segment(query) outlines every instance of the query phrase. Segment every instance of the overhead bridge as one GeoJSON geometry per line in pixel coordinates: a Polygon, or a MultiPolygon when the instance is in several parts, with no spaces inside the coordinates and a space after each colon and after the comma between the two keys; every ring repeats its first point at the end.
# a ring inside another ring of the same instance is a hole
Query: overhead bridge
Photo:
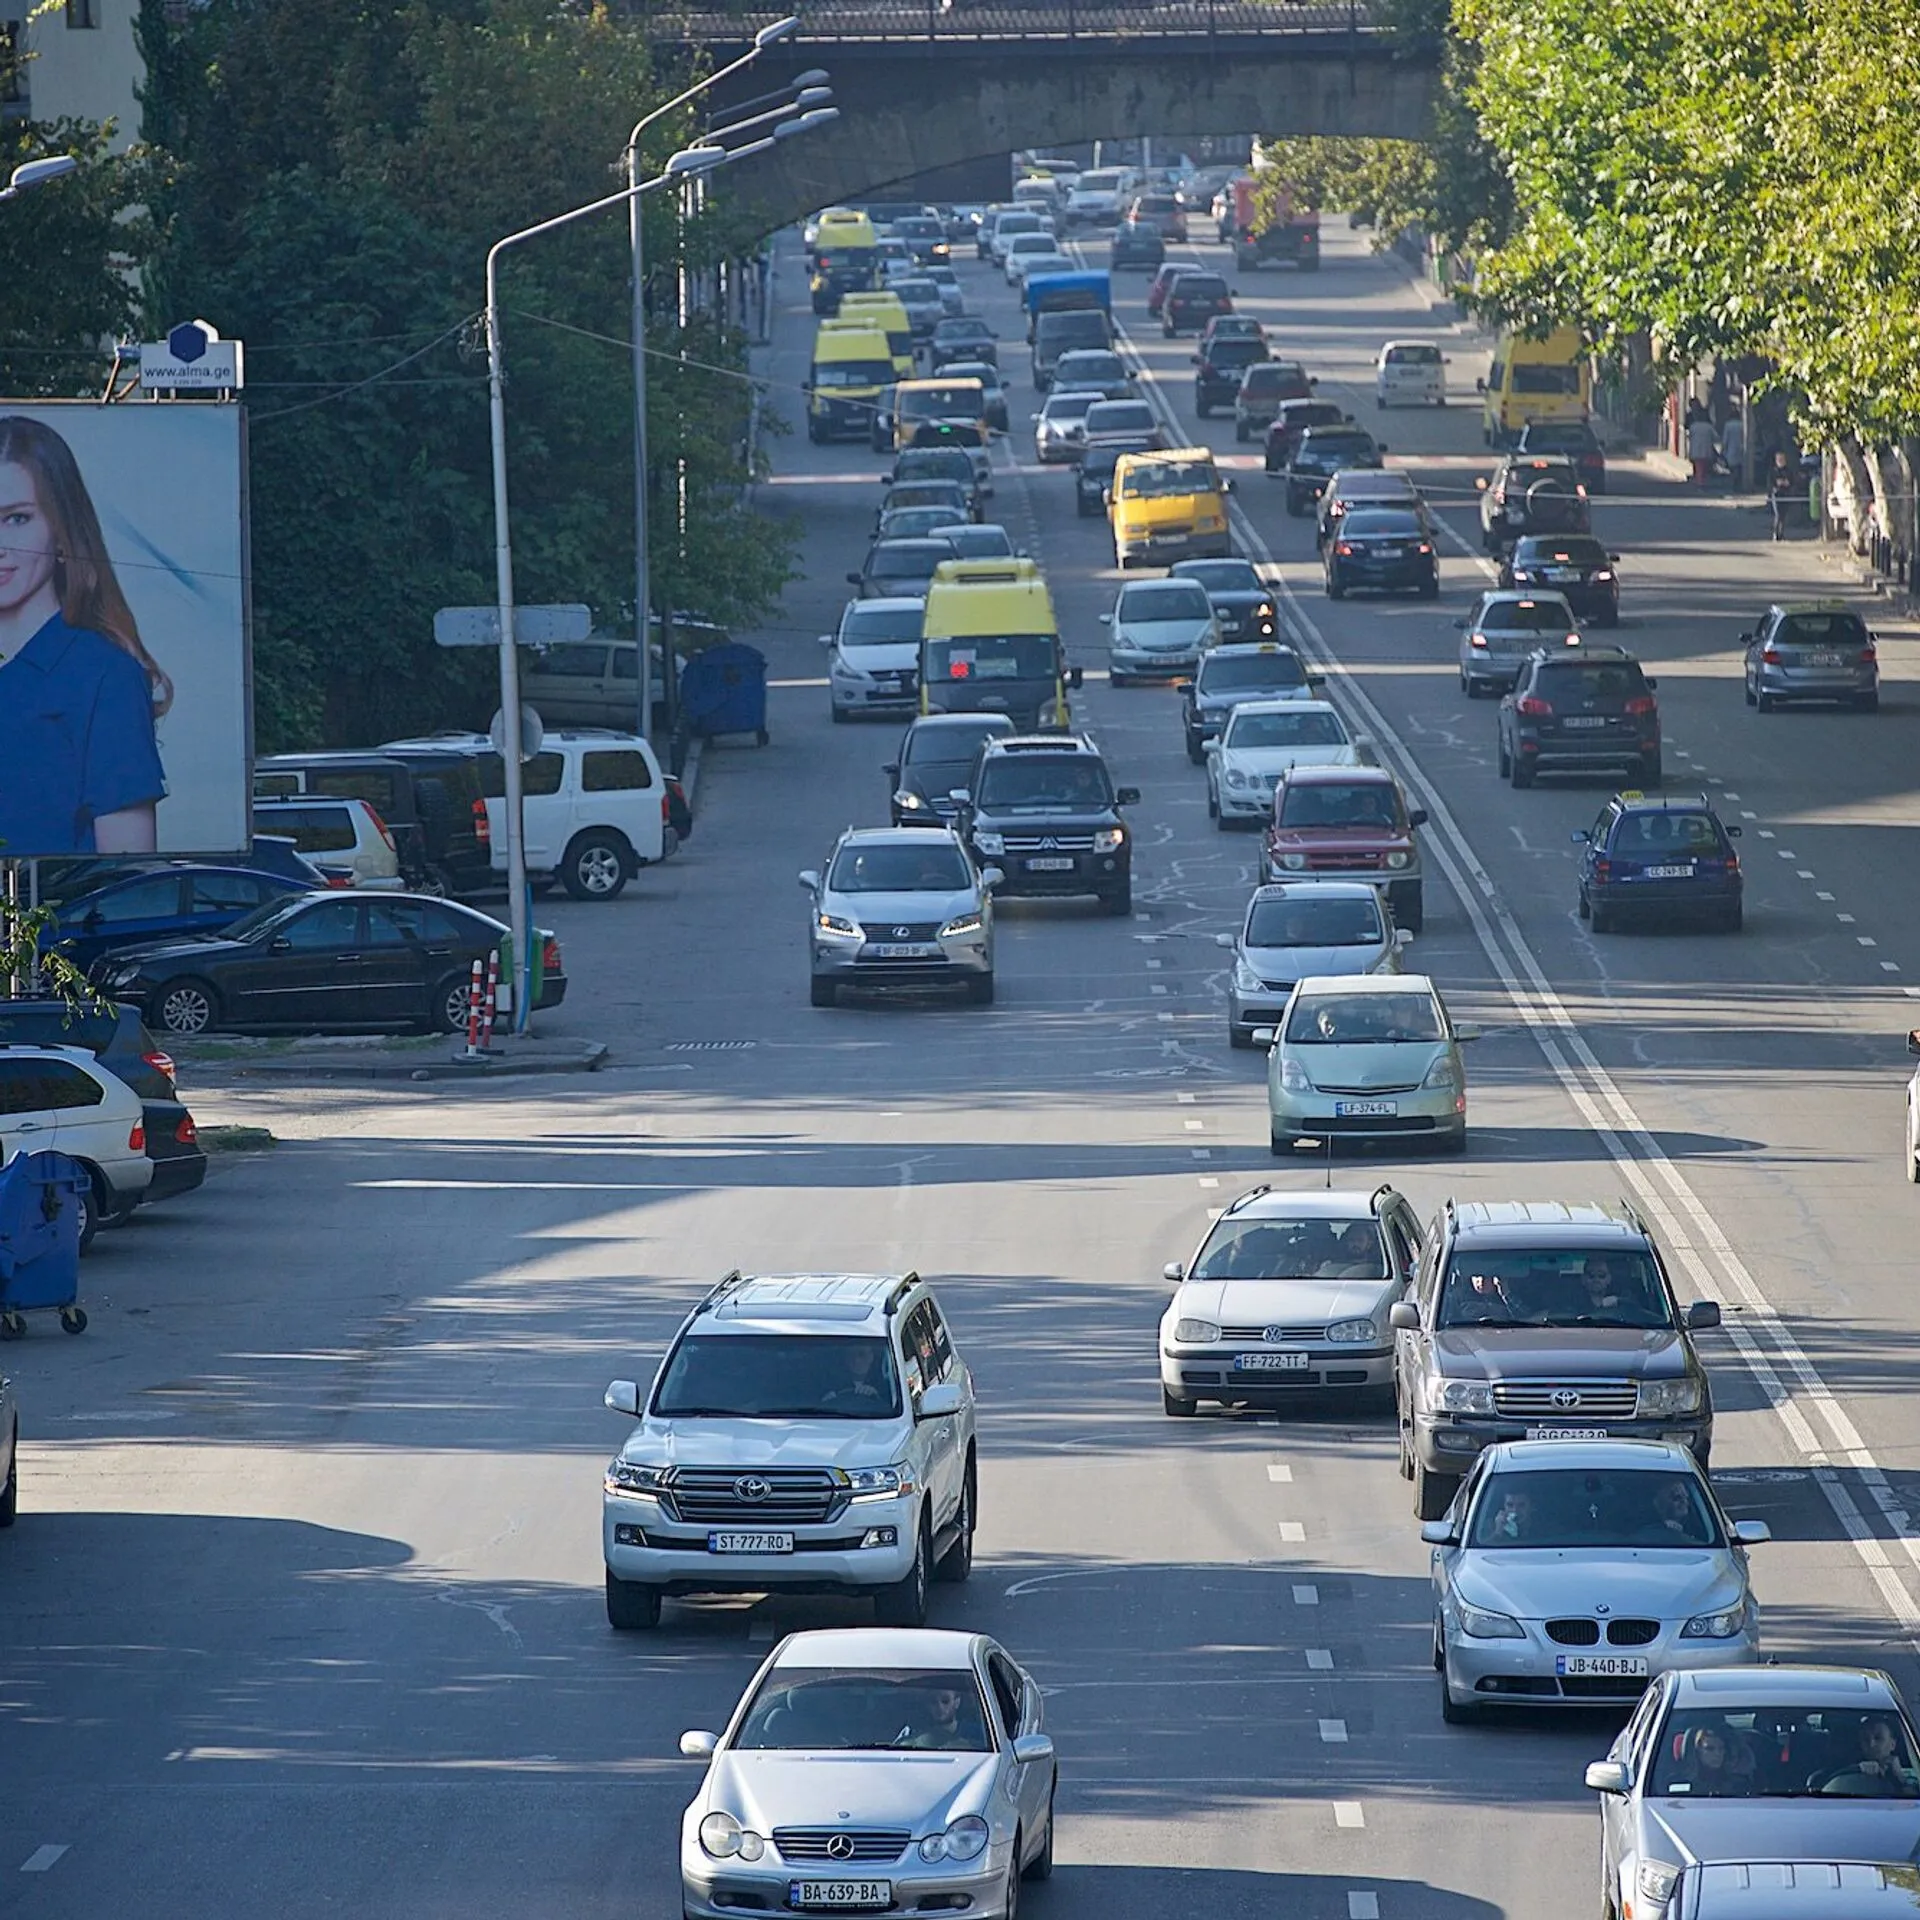
{"type": "MultiPolygon", "coordinates": [[[[1144,136],[1169,140],[1245,133],[1425,138],[1431,124],[1438,60],[1375,24],[1365,4],[1182,0],[1163,6],[903,0],[864,4],[807,7],[799,30],[738,77],[732,97],[751,98],[812,67],[830,70],[840,121],[728,170],[728,199],[755,209],[770,229],[825,205],[877,194],[916,175],[1024,148],[1144,136]]],[[[674,64],[676,54],[720,64],[744,50],[777,13],[649,13],[645,24],[657,55],[674,64]]]]}

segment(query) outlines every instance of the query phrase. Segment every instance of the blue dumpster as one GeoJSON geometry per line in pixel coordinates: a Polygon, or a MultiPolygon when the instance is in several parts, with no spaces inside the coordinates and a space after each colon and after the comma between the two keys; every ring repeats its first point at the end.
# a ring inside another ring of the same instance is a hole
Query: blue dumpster
{"type": "Polygon", "coordinates": [[[84,1332],[88,1317],[78,1304],[80,1245],[84,1200],[91,1182],[77,1161],[56,1152],[19,1153],[0,1170],[0,1339],[17,1339],[25,1332],[25,1312],[55,1309],[68,1334],[84,1332]]]}
{"type": "Polygon", "coordinates": [[[737,641],[708,646],[689,658],[682,669],[680,685],[682,719],[691,733],[707,738],[725,734],[755,734],[759,746],[767,745],[769,737],[766,722],[766,660],[756,648],[737,641]]]}

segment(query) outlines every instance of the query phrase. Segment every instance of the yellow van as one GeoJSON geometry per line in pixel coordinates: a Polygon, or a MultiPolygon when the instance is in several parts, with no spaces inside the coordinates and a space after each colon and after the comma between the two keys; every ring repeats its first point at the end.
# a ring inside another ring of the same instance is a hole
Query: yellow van
{"type": "Polygon", "coordinates": [[[833,315],[846,293],[874,286],[878,267],[877,238],[869,215],[852,209],[832,208],[820,214],[809,259],[810,291],[815,315],[833,315]]]}
{"type": "Polygon", "coordinates": [[[847,292],[840,301],[839,318],[870,318],[886,333],[897,372],[901,378],[911,378],[916,366],[911,327],[904,305],[896,294],[881,289],[847,292]]]}
{"type": "Polygon", "coordinates": [[[807,423],[809,440],[818,445],[837,438],[869,439],[884,390],[896,378],[889,344],[884,332],[870,325],[831,320],[823,322],[817,331],[808,381],[807,423]]]}
{"type": "Polygon", "coordinates": [[[1159,452],[1124,453],[1116,463],[1109,493],[1109,513],[1116,565],[1125,570],[1136,563],[1167,564],[1187,558],[1228,557],[1231,551],[1225,500],[1232,483],[1219,473],[1209,448],[1196,447],[1159,452]]]}
{"type": "Polygon", "coordinates": [[[1038,564],[1029,558],[942,561],[936,568],[926,592],[919,672],[922,713],[1002,712],[1023,732],[1070,725],[1069,688],[1080,685],[1080,669],[1067,670],[1051,597],[1038,564]]]}
{"type": "Polygon", "coordinates": [[[987,444],[988,428],[984,385],[979,379],[933,378],[901,381],[894,390],[891,447],[897,449],[911,445],[916,427],[934,422],[959,424],[975,430],[969,443],[983,447],[987,444]]]}
{"type": "Polygon", "coordinates": [[[1503,330],[1497,340],[1488,377],[1479,384],[1483,397],[1483,440],[1496,449],[1512,446],[1522,427],[1531,422],[1584,422],[1589,418],[1592,396],[1590,356],[1576,329],[1564,326],[1539,337],[1503,330]]]}

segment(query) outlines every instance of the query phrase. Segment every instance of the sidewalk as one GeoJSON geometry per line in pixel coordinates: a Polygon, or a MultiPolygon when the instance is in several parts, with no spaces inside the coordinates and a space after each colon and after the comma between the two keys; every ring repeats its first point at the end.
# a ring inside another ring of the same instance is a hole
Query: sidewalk
{"type": "Polygon", "coordinates": [[[312,1081],[409,1081],[486,1080],[537,1074],[596,1072],[606,1061],[610,1050],[604,1042],[496,1034],[487,1055],[477,1062],[464,1059],[465,1036],[294,1036],[282,1040],[224,1035],[201,1041],[175,1040],[168,1043],[177,1063],[199,1084],[230,1084],[243,1080],[312,1081]]]}

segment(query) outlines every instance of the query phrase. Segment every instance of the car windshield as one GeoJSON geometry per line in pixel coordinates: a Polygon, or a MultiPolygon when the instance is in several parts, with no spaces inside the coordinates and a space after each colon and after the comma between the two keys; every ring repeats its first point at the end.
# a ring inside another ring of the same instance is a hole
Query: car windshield
{"type": "MultiPolygon", "coordinates": [[[[960,510],[950,505],[937,506],[913,506],[890,509],[883,513],[880,530],[882,537],[920,537],[942,531],[959,523],[960,510]]],[[[961,551],[956,543],[955,552],[961,551]]]]}
{"type": "Polygon", "coordinates": [[[957,380],[935,387],[921,387],[901,390],[898,396],[899,418],[917,420],[952,417],[965,419],[978,414],[984,395],[969,382],[957,380]]]}
{"type": "Polygon", "coordinates": [[[976,799],[981,810],[996,812],[1031,810],[1102,810],[1112,806],[1112,791],[1104,766],[1084,756],[1046,755],[1027,757],[1007,755],[992,759],[982,770],[976,799]]]}
{"type": "Polygon", "coordinates": [[[1517,542],[1513,556],[1513,565],[1568,565],[1584,567],[1606,566],[1609,557],[1597,540],[1529,537],[1517,542]]]}
{"type": "Polygon", "coordinates": [[[961,557],[969,559],[1013,557],[1014,551],[1010,537],[1003,526],[988,524],[959,524],[946,529],[945,534],[961,557]]]}
{"type": "MultiPolygon", "coordinates": [[[[1206,349],[1206,359],[1210,365],[1223,369],[1246,368],[1265,360],[1266,350],[1264,343],[1256,338],[1231,336],[1215,339],[1206,349]]],[[[1179,292],[1186,293],[1184,283],[1179,292]]]]}
{"type": "Polygon", "coordinates": [[[1380,537],[1416,541],[1425,535],[1417,516],[1404,510],[1373,508],[1357,508],[1348,513],[1341,528],[1341,537],[1348,539],[1359,537],[1380,537]]]}
{"type": "Polygon", "coordinates": [[[1476,625],[1498,631],[1565,633],[1570,627],[1569,610],[1562,601],[1499,600],[1490,602],[1485,606],[1476,625]]]}
{"type": "Polygon", "coordinates": [[[877,1420],[899,1417],[902,1399],[889,1341],[869,1335],[738,1333],[684,1337],[662,1368],[651,1411],[656,1418],[801,1419],[877,1420]]]}
{"type": "Polygon", "coordinates": [[[1579,392],[1579,371],[1577,365],[1522,362],[1512,366],[1510,373],[1511,388],[1515,393],[1541,395],[1573,395],[1579,392]]]}
{"type": "Polygon", "coordinates": [[[1226,750],[1287,748],[1347,744],[1348,736],[1336,713],[1328,708],[1304,705],[1287,712],[1251,712],[1244,706],[1237,709],[1227,723],[1223,744],[1226,750]]]}
{"type": "Polygon", "coordinates": [[[1128,497],[1147,498],[1217,493],[1219,486],[1218,473],[1211,461],[1153,460],[1135,466],[1125,479],[1122,490],[1128,497]]]}
{"type": "Polygon", "coordinates": [[[923,617],[923,604],[916,600],[895,606],[887,606],[855,602],[844,611],[838,642],[843,649],[919,642],[923,617]]]}
{"type": "Polygon", "coordinates": [[[973,478],[973,466],[969,455],[956,448],[930,448],[904,450],[895,463],[894,474],[896,483],[946,480],[970,489],[973,478]]]}
{"type": "Polygon", "coordinates": [[[943,320],[936,325],[935,338],[943,344],[955,340],[978,340],[992,337],[990,328],[983,319],[968,317],[957,317],[943,320]]]}
{"type": "Polygon", "coordinates": [[[1242,942],[1249,948],[1370,946],[1383,944],[1385,937],[1379,907],[1374,900],[1348,897],[1317,898],[1308,893],[1281,900],[1256,900],[1250,910],[1242,942]]]}
{"type": "Polygon", "coordinates": [[[1683,1470],[1559,1469],[1490,1474],[1475,1499],[1468,1527],[1468,1545],[1481,1548],[1541,1549],[1706,1550],[1725,1546],[1723,1531],[1697,1477],[1683,1470]]]}
{"type": "Polygon", "coordinates": [[[1847,1708],[1796,1704],[1769,1704],[1746,1709],[1673,1709],[1652,1748],[1644,1792],[1660,1797],[1830,1797],[1910,1800],[1920,1796],[1914,1731],[1896,1707],[1847,1708]]]}
{"type": "Polygon", "coordinates": [[[994,1750],[989,1723],[976,1679],[965,1669],[776,1668],[762,1683],[732,1744],[739,1751],[875,1751],[900,1749],[982,1753],[994,1750]]]}
{"type": "Polygon", "coordinates": [[[1245,560],[1224,559],[1182,562],[1175,568],[1175,577],[1197,581],[1209,595],[1233,592],[1263,593],[1265,589],[1255,568],[1245,560]]]}
{"type": "Polygon", "coordinates": [[[1224,1218],[1213,1228],[1189,1276],[1196,1280],[1299,1278],[1383,1280],[1389,1276],[1381,1232],[1376,1220],[1224,1218]]]}
{"type": "Polygon", "coordinates": [[[1725,852],[1721,831],[1714,817],[1702,811],[1663,810],[1622,814],[1614,833],[1610,850],[1616,854],[1637,855],[1652,859],[1674,856],[1689,857],[1725,852]]]}
{"type": "Polygon", "coordinates": [[[937,564],[955,557],[953,548],[945,541],[916,540],[877,547],[871,556],[869,572],[873,578],[929,580],[937,564]]]}
{"type": "Polygon", "coordinates": [[[969,489],[959,481],[925,476],[894,484],[889,488],[883,499],[883,509],[890,510],[920,506],[938,505],[943,507],[964,508],[969,505],[969,489]]]}
{"type": "Polygon", "coordinates": [[[813,373],[814,386],[821,390],[874,387],[886,384],[893,378],[892,361],[875,359],[816,364],[813,373]]]}
{"type": "Polygon", "coordinates": [[[1211,603],[1203,587],[1196,583],[1166,581],[1127,587],[1120,595],[1116,613],[1119,619],[1129,622],[1205,621],[1211,617],[1211,603]]]}
{"type": "Polygon", "coordinates": [[[1523,429],[1521,444],[1524,450],[1561,453],[1590,451],[1598,444],[1590,428],[1582,423],[1531,423],[1523,429]]]}
{"type": "Polygon", "coordinates": [[[960,892],[971,886],[966,862],[957,848],[935,842],[930,835],[927,845],[877,844],[843,848],[836,857],[827,881],[828,890],[845,893],[960,892]]]}
{"type": "Polygon", "coordinates": [[[1662,1278],[1650,1254],[1635,1248],[1536,1249],[1503,1247],[1456,1250],[1443,1282],[1436,1319],[1438,1327],[1604,1327],[1641,1330],[1671,1329],[1676,1318],[1662,1278]]]}
{"type": "Polygon", "coordinates": [[[1277,823],[1285,828],[1363,828],[1375,831],[1398,831],[1402,818],[1396,790],[1380,781],[1348,784],[1314,783],[1287,787],[1277,823]]]}
{"type": "Polygon", "coordinates": [[[1086,419],[1088,433],[1117,433],[1140,434],[1150,433],[1156,424],[1151,406],[1144,401],[1106,401],[1089,408],[1086,419]]]}
{"type": "Polygon", "coordinates": [[[1076,379],[1091,382],[1110,383],[1124,381],[1126,377],[1124,366],[1116,354],[1092,350],[1077,349],[1062,355],[1056,369],[1056,379],[1076,379]]]}
{"type": "Polygon", "coordinates": [[[1776,644],[1833,648],[1863,648],[1868,642],[1867,630],[1859,616],[1851,613],[1793,613],[1778,624],[1772,637],[1776,644]]]}
{"type": "Polygon", "coordinates": [[[1645,693],[1645,683],[1637,664],[1632,662],[1555,662],[1540,667],[1531,691],[1551,703],[1605,703],[1622,701],[1645,693]]]}
{"type": "Polygon", "coordinates": [[[1211,656],[1203,661],[1196,687],[1197,695],[1215,695],[1238,692],[1295,689],[1308,685],[1305,668],[1295,653],[1278,648],[1256,654],[1211,656]]]}
{"type": "Polygon", "coordinates": [[[1446,1037],[1437,1006],[1430,994],[1413,991],[1396,992],[1342,993],[1336,991],[1297,995],[1287,1024],[1286,1039],[1289,1044],[1326,1045],[1431,1044],[1446,1037]]]}
{"type": "Polygon", "coordinates": [[[1181,273],[1174,289],[1174,297],[1184,300],[1218,300],[1227,298],[1226,283],[1216,275],[1207,274],[1181,273]]]}
{"type": "Polygon", "coordinates": [[[1060,393],[1050,396],[1043,409],[1043,421],[1050,424],[1064,421],[1083,420],[1090,408],[1102,400],[1099,392],[1060,393]]]}
{"type": "Polygon", "coordinates": [[[1438,346],[1423,344],[1401,344],[1388,347],[1384,356],[1386,364],[1404,366],[1432,366],[1441,364],[1442,356],[1438,346]]]}
{"type": "Polygon", "coordinates": [[[1374,449],[1370,437],[1363,435],[1329,435],[1313,430],[1302,437],[1299,453],[1302,459],[1339,464],[1347,464],[1374,457],[1374,449]]]}
{"type": "Polygon", "coordinates": [[[934,727],[918,728],[909,733],[902,764],[917,767],[932,765],[968,765],[985,740],[1006,734],[1007,725],[989,723],[972,726],[944,723],[934,727]]]}
{"type": "Polygon", "coordinates": [[[926,640],[923,646],[922,673],[929,682],[1026,681],[1053,679],[1058,669],[1058,640],[1051,635],[1011,635],[1007,636],[971,636],[926,640]]]}

